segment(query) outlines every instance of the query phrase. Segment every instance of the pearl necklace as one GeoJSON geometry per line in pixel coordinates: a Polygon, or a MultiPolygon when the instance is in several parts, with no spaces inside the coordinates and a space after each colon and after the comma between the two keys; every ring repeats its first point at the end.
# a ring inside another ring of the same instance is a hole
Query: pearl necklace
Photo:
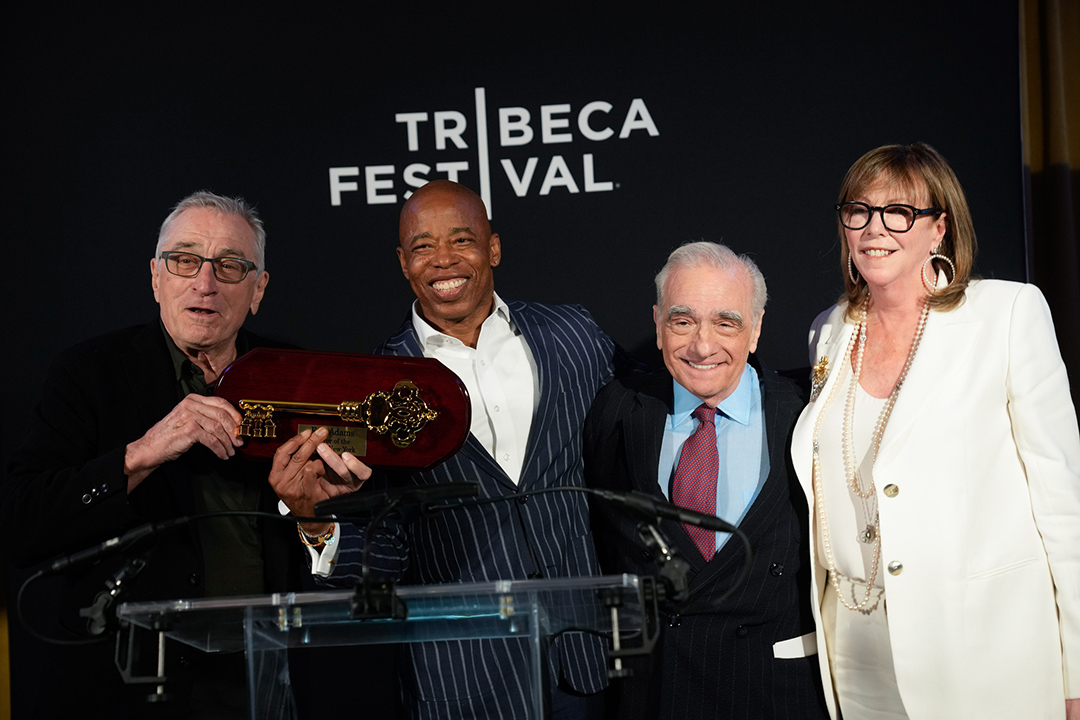
{"type": "MultiPolygon", "coordinates": [[[[871,567],[865,593],[861,601],[853,597],[853,604],[848,603],[841,590],[839,576],[832,551],[823,491],[819,451],[819,438],[822,421],[841,383],[837,380],[816,419],[813,437],[813,477],[818,517],[829,580],[842,605],[848,609],[869,613],[874,609],[864,610],[869,603],[880,565],[881,544],[878,517],[875,509],[874,517],[860,537],[861,541],[874,544],[871,567]]],[[[849,363],[857,341],[858,345],[854,372],[850,383],[843,421],[842,442],[847,483],[855,495],[864,501],[876,496],[876,489],[872,476],[869,486],[864,489],[861,477],[855,465],[853,444],[851,434],[856,394],[866,345],[867,317],[868,302],[861,307],[859,324],[852,334],[844,358],[849,363]]],[[[872,457],[871,464],[875,464],[882,436],[921,341],[929,311],[929,304],[925,302],[907,358],[899,377],[876,422],[871,441],[872,457]]],[[[869,508],[864,504],[868,520],[869,508]]]]}

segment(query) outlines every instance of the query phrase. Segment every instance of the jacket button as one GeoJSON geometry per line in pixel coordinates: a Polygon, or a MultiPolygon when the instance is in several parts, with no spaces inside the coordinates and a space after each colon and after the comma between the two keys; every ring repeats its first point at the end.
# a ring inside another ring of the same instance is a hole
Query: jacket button
{"type": "Polygon", "coordinates": [[[886,496],[890,498],[893,498],[897,496],[899,492],[898,486],[894,484],[890,484],[885,487],[883,491],[886,496]]]}
{"type": "Polygon", "coordinates": [[[526,505],[529,499],[529,496],[521,496],[517,498],[517,503],[521,505],[526,505]]]}
{"type": "Polygon", "coordinates": [[[888,564],[888,572],[893,575],[899,575],[903,570],[903,564],[898,561],[893,561],[888,564]]]}
{"type": "Polygon", "coordinates": [[[537,579],[542,577],[541,573],[538,571],[533,571],[528,573],[527,577],[530,579],[537,579]]]}
{"type": "Polygon", "coordinates": [[[670,627],[677,627],[681,625],[681,616],[678,614],[673,614],[669,616],[668,621],[670,627]]]}
{"type": "Polygon", "coordinates": [[[736,631],[737,637],[742,638],[747,636],[748,632],[748,628],[743,625],[739,625],[736,631]]]}
{"type": "Polygon", "coordinates": [[[782,576],[784,569],[784,565],[777,563],[773,563],[770,568],[770,574],[776,577],[782,576]]]}
{"type": "Polygon", "coordinates": [[[199,576],[193,572],[188,579],[189,585],[193,586],[197,586],[199,583],[199,576]]]}
{"type": "Polygon", "coordinates": [[[82,495],[81,500],[83,504],[90,504],[92,500],[92,496],[88,493],[86,493],[82,495]]]}

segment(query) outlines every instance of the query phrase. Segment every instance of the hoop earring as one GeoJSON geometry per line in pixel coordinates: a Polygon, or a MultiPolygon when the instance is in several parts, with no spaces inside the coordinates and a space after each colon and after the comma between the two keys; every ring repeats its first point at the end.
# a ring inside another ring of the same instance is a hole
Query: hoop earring
{"type": "Polygon", "coordinates": [[[853,286],[859,284],[855,277],[854,272],[854,266],[851,254],[849,251],[848,260],[848,275],[853,286]]]}
{"type": "MultiPolygon", "coordinates": [[[[950,268],[951,276],[945,286],[952,283],[956,276],[956,271],[955,266],[952,260],[946,256],[940,254],[935,251],[925,260],[922,269],[922,280],[930,292],[934,292],[938,289],[936,273],[931,281],[927,279],[926,271],[927,265],[936,259],[947,263],[950,268]]],[[[931,264],[931,272],[934,268],[931,264]]]]}

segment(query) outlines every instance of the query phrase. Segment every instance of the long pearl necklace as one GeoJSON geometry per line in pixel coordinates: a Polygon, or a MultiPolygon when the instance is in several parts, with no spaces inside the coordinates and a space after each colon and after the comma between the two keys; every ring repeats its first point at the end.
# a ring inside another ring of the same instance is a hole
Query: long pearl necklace
{"type": "MultiPolygon", "coordinates": [[[[852,598],[854,604],[849,604],[843,595],[832,549],[824,498],[819,450],[819,438],[822,421],[841,384],[838,380],[833,386],[824,406],[816,419],[813,437],[813,459],[814,489],[817,502],[817,512],[829,580],[842,605],[849,610],[871,612],[873,608],[864,611],[870,600],[880,565],[881,543],[878,517],[875,504],[874,519],[870,520],[868,508],[864,502],[868,523],[859,540],[874,544],[870,572],[862,600],[852,598]]],[[[861,476],[856,467],[851,437],[856,395],[866,345],[867,317],[867,303],[860,310],[859,324],[851,336],[844,358],[849,363],[857,341],[858,346],[854,371],[850,382],[843,420],[842,443],[847,483],[855,495],[865,501],[876,496],[876,489],[872,476],[869,486],[864,489],[861,476]]],[[[925,301],[907,358],[899,377],[876,422],[871,441],[871,464],[875,464],[882,436],[921,341],[929,311],[929,305],[925,301]]]]}

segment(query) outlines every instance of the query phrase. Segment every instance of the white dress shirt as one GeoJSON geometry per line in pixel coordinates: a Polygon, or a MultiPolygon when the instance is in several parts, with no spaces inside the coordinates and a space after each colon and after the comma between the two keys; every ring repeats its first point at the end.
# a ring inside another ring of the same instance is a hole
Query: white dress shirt
{"type": "Polygon", "coordinates": [[[475,349],[435,329],[418,314],[418,302],[413,305],[412,322],[425,357],[437,359],[461,378],[469,392],[472,409],[471,432],[515,484],[519,482],[532,421],[539,397],[536,363],[526,342],[512,320],[507,306],[496,293],[494,297],[494,309],[482,325],[475,349]]]}
{"type": "MultiPolygon", "coordinates": [[[[412,323],[425,357],[437,359],[460,377],[468,389],[472,409],[471,432],[516,485],[520,480],[532,420],[539,399],[538,376],[535,360],[525,340],[511,319],[507,305],[495,294],[493,311],[482,325],[475,349],[435,329],[420,316],[416,300],[412,309],[412,323]]],[[[333,543],[320,549],[309,548],[313,574],[325,577],[331,573],[338,545],[333,543]]],[[[279,502],[281,514],[287,514],[289,508],[279,502]]],[[[335,536],[339,530],[335,523],[335,536]]]]}

